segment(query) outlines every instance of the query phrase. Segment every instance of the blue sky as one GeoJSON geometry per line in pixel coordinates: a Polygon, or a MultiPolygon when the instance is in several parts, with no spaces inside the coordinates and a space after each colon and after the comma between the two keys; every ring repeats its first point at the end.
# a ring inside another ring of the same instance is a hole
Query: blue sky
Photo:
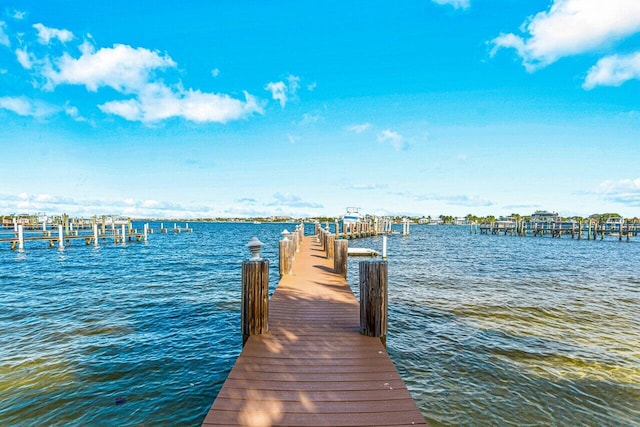
{"type": "Polygon", "coordinates": [[[367,213],[404,215],[529,214],[538,209],[554,210],[565,216],[615,211],[629,217],[640,216],[640,2],[633,0],[429,0],[398,2],[190,1],[0,1],[0,143],[3,171],[0,181],[0,213],[122,214],[137,217],[216,217],[341,215],[347,206],[358,206],[367,213]]]}

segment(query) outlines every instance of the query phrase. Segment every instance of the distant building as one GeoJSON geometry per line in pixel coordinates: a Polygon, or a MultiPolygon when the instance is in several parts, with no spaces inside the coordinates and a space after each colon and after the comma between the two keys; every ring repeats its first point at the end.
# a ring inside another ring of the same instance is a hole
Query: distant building
{"type": "Polygon", "coordinates": [[[462,226],[469,225],[469,222],[466,217],[458,217],[454,220],[454,224],[462,226]]]}
{"type": "Polygon", "coordinates": [[[533,213],[531,217],[531,222],[559,222],[561,219],[557,212],[551,212],[539,210],[533,213]]]}

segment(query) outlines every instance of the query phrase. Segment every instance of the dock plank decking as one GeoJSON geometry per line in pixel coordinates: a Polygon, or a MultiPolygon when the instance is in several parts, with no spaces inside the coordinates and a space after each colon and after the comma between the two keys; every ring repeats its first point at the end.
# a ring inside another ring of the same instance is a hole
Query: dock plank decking
{"type": "Polygon", "coordinates": [[[366,337],[359,333],[359,304],[343,277],[333,273],[333,260],[327,260],[313,237],[305,237],[293,265],[293,275],[283,275],[269,303],[269,330],[267,334],[250,336],[202,425],[293,426],[369,426],[426,425],[425,421],[394,366],[379,338],[366,337]]]}

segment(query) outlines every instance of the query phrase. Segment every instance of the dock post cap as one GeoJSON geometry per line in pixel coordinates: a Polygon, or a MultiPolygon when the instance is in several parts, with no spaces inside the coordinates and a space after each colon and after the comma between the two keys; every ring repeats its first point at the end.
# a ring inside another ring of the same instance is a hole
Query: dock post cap
{"type": "Polygon", "coordinates": [[[281,233],[283,241],[284,240],[289,240],[290,236],[291,233],[285,228],[281,233]]]}
{"type": "Polygon", "coordinates": [[[251,252],[252,256],[250,259],[252,261],[259,261],[263,258],[260,257],[260,253],[261,249],[264,245],[257,237],[253,237],[248,243],[246,246],[248,247],[251,252]]]}

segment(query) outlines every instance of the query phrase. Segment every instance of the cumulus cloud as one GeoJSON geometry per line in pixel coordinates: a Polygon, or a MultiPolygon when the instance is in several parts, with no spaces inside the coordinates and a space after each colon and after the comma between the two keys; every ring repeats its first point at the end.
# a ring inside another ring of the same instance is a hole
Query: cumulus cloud
{"type": "Polygon", "coordinates": [[[394,131],[388,129],[382,131],[378,136],[378,142],[390,144],[394,149],[398,151],[407,149],[408,145],[404,137],[398,133],[394,131]]]}
{"type": "Polygon", "coordinates": [[[120,116],[130,121],[153,122],[175,117],[180,117],[190,121],[199,122],[215,122],[222,123],[248,116],[253,113],[262,113],[262,108],[255,98],[245,91],[245,102],[223,94],[204,93],[197,90],[182,90],[177,92],[164,85],[156,83],[147,85],[139,94],[137,98],[123,101],[111,101],[99,106],[100,110],[106,113],[120,116]]]}
{"type": "Polygon", "coordinates": [[[271,92],[272,98],[280,103],[282,109],[291,98],[295,96],[300,84],[300,77],[292,75],[287,76],[287,82],[282,81],[274,82],[270,82],[265,86],[265,90],[271,92]]]}
{"type": "Polygon", "coordinates": [[[597,187],[596,192],[601,195],[607,200],[613,202],[635,207],[640,207],[640,178],[634,179],[608,180],[603,182],[597,187]]]}
{"type": "Polygon", "coordinates": [[[468,8],[470,5],[470,0],[431,0],[434,2],[441,5],[449,4],[450,5],[457,9],[460,8],[468,8]]]}
{"type": "Polygon", "coordinates": [[[371,124],[367,122],[367,123],[358,124],[354,124],[348,127],[347,130],[351,132],[357,133],[361,133],[367,130],[371,127],[371,124]]]}
{"type": "Polygon", "coordinates": [[[90,44],[84,43],[81,49],[82,55],[76,59],[66,53],[43,73],[47,80],[46,88],[51,89],[63,84],[85,86],[87,90],[94,92],[103,87],[109,87],[124,95],[131,95],[129,99],[109,101],[98,106],[103,113],[119,116],[130,121],[155,122],[171,118],[181,118],[195,122],[215,122],[222,123],[246,117],[254,113],[262,113],[262,107],[255,97],[244,91],[244,100],[233,98],[225,94],[208,93],[191,89],[185,90],[180,85],[170,86],[156,81],[154,73],[163,69],[176,67],[176,63],[168,56],[143,48],[134,48],[127,45],[117,44],[110,48],[102,48],[96,51],[90,44]]]}
{"type": "Polygon", "coordinates": [[[36,101],[23,97],[0,97],[0,109],[11,111],[21,116],[28,116],[38,118],[45,118],[54,114],[58,113],[60,109],[50,104],[40,101],[36,101]]]}
{"type": "Polygon", "coordinates": [[[127,45],[117,44],[110,48],[102,48],[97,51],[88,43],[84,43],[81,48],[82,55],[76,59],[66,53],[55,62],[55,67],[50,67],[43,72],[48,81],[47,86],[50,90],[60,84],[83,85],[90,91],[97,91],[99,87],[110,87],[121,93],[133,93],[142,89],[148,84],[152,72],[157,69],[176,67],[176,63],[168,56],[143,48],[134,48],[127,45]]]}
{"type": "Polygon", "coordinates": [[[287,92],[285,83],[281,81],[277,82],[270,82],[265,86],[265,90],[270,91],[273,99],[278,101],[283,109],[286,105],[287,99],[287,92]]]}
{"type": "Polygon", "coordinates": [[[41,44],[49,44],[52,39],[58,39],[60,42],[65,43],[72,40],[74,38],[73,33],[65,29],[61,29],[49,28],[40,23],[32,25],[38,32],[38,39],[41,44]]]}
{"type": "Polygon", "coordinates": [[[493,40],[492,57],[500,48],[513,48],[521,58],[524,66],[529,72],[544,67],[563,57],[584,53],[601,47],[640,31],[640,3],[636,0],[554,0],[549,10],[540,12],[523,23],[522,28],[524,35],[502,34],[493,40]]]}
{"type": "Polygon", "coordinates": [[[628,55],[613,55],[602,58],[590,69],[586,78],[583,84],[583,88],[589,90],[599,86],[619,86],[628,81],[634,79],[640,79],[640,52],[628,55]]]}

